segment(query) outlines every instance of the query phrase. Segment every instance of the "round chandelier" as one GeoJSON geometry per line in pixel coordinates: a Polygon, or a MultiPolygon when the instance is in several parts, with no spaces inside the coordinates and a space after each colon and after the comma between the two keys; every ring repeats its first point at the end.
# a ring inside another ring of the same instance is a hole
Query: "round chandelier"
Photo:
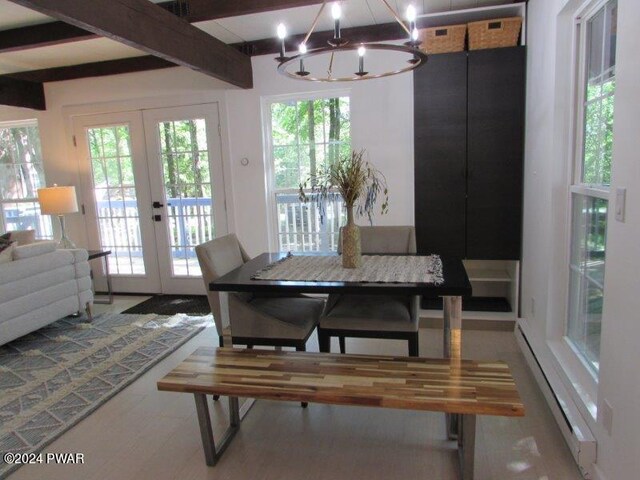
{"type": "Polygon", "coordinates": [[[319,48],[308,49],[307,44],[327,4],[326,0],[322,4],[308,32],[298,47],[298,51],[293,56],[287,56],[285,41],[287,37],[287,29],[282,23],[277,26],[277,35],[280,41],[280,55],[274,59],[278,62],[278,73],[293,79],[320,82],[334,82],[357,81],[385,77],[410,71],[427,63],[427,54],[419,49],[420,44],[418,31],[416,27],[416,9],[410,4],[406,12],[407,26],[386,0],[381,0],[407,34],[409,40],[403,45],[379,43],[350,43],[348,39],[342,37],[340,24],[342,10],[339,2],[334,2],[331,7],[331,14],[334,22],[333,37],[327,41],[327,45],[319,48]],[[372,65],[371,72],[365,70],[366,53],[375,51],[379,57],[378,64],[372,65]]]}

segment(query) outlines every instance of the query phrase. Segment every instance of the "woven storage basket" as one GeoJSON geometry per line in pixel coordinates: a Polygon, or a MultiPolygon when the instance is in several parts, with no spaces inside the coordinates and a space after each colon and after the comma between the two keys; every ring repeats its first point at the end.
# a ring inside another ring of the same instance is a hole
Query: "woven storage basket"
{"type": "Polygon", "coordinates": [[[514,17],[473,22],[468,24],[469,38],[469,50],[473,50],[495,48],[516,46],[518,39],[522,23],[522,17],[514,17]]]}
{"type": "Polygon", "coordinates": [[[446,26],[422,29],[419,32],[419,38],[422,43],[420,48],[428,54],[433,54],[463,51],[465,46],[466,25],[455,25],[451,26],[446,26]]]}

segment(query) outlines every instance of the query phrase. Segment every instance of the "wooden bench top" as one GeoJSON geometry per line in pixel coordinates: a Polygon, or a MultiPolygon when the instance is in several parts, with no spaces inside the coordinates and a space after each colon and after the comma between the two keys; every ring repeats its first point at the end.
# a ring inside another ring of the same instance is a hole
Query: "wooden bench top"
{"type": "Polygon", "coordinates": [[[300,401],[344,405],[358,405],[476,415],[524,416],[524,407],[507,364],[499,361],[489,362],[467,360],[357,355],[265,350],[250,350],[209,347],[200,347],[158,383],[158,390],[247,397],[262,399],[300,401]]]}

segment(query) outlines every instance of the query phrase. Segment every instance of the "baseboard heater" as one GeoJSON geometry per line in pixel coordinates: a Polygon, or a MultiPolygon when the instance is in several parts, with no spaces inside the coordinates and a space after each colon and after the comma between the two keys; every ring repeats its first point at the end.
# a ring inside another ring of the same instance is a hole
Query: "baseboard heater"
{"type": "Polygon", "coordinates": [[[596,441],[565,388],[555,374],[546,374],[536,356],[525,331],[519,321],[515,329],[516,339],[527,362],[548,404],[581,472],[585,479],[593,479],[592,473],[596,458],[596,441]]]}

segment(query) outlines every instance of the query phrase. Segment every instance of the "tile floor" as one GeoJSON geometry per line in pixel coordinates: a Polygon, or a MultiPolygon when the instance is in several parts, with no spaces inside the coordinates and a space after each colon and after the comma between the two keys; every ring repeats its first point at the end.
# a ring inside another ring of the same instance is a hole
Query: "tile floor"
{"type": "MultiPolygon", "coordinates": [[[[214,479],[333,480],[348,479],[387,480],[421,478],[446,480],[459,478],[455,444],[446,440],[443,414],[309,404],[305,410],[296,403],[258,401],[242,423],[242,428],[216,467],[207,467],[202,453],[194,403],[191,395],[156,391],[155,382],[200,345],[215,345],[217,341],[214,329],[207,329],[157,365],[91,415],[46,448],[46,452],[82,452],[85,458],[85,465],[36,465],[23,467],[10,476],[10,480],[42,479],[123,480],[214,479]]],[[[499,479],[572,480],[582,478],[545,402],[528,369],[511,332],[465,331],[463,335],[463,357],[468,358],[505,360],[510,364],[526,407],[525,418],[478,417],[475,480],[499,479]]],[[[349,339],[346,348],[352,353],[405,354],[406,343],[398,341],[349,339]]],[[[437,329],[423,329],[421,333],[421,353],[425,356],[440,356],[442,336],[437,329]]],[[[112,306],[96,305],[95,312],[122,311],[147,298],[122,296],[112,306]]],[[[226,401],[214,404],[215,430],[220,433],[224,428],[226,401]]],[[[316,339],[312,336],[308,348],[317,351],[316,339]]]]}

